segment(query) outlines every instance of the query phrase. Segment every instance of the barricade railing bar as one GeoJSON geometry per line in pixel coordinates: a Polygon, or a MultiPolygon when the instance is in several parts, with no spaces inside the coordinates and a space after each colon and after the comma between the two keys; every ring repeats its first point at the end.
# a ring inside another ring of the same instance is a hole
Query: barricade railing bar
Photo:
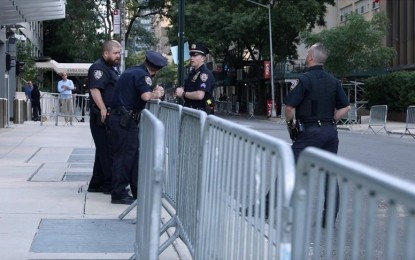
{"type": "Polygon", "coordinates": [[[366,133],[369,129],[371,130],[376,134],[383,130],[387,133],[389,133],[386,129],[387,115],[388,109],[387,105],[375,105],[370,108],[370,113],[368,129],[363,133],[366,133]],[[379,127],[379,128],[376,132],[374,127],[379,127]]]}
{"type": "Polygon", "coordinates": [[[198,222],[197,217],[197,213],[199,205],[200,179],[200,174],[203,130],[207,114],[203,111],[183,107],[182,109],[179,136],[179,156],[177,176],[176,197],[176,214],[167,222],[162,226],[161,233],[165,232],[172,227],[176,228],[175,233],[166,241],[161,246],[161,253],[176,240],[179,236],[187,246],[192,256],[194,255],[194,248],[196,241],[196,235],[198,222]]]}
{"type": "Polygon", "coordinates": [[[255,118],[254,113],[254,106],[252,102],[249,102],[248,105],[248,118],[250,119],[255,118]]]}
{"type": "Polygon", "coordinates": [[[159,120],[148,110],[144,109],[141,113],[140,124],[140,146],[146,150],[139,153],[139,167],[138,190],[137,208],[136,223],[140,223],[136,225],[136,239],[134,243],[134,255],[130,259],[155,260],[159,259],[159,252],[160,240],[159,233],[160,229],[161,207],[162,185],[164,170],[164,163],[165,129],[163,123],[159,120]]]}
{"type": "Polygon", "coordinates": [[[296,180],[293,198],[293,216],[292,259],[414,259],[415,253],[415,185],[359,163],[348,160],[331,153],[315,148],[308,148],[300,155],[296,170],[296,180]],[[336,222],[335,218],[337,181],[340,187],[339,208],[336,222]],[[326,222],[323,221],[324,198],[327,191],[327,208],[325,214],[326,222]]]}
{"type": "Polygon", "coordinates": [[[409,106],[407,107],[406,118],[406,123],[405,132],[400,136],[402,137],[406,134],[410,135],[411,136],[415,139],[415,132],[411,132],[411,130],[415,130],[415,106],[409,106]]]}
{"type": "Polygon", "coordinates": [[[198,228],[198,235],[195,259],[290,259],[291,228],[291,210],[290,203],[294,185],[294,161],[291,149],[287,143],[229,121],[210,115],[205,122],[202,175],[200,209],[198,228]]]}
{"type": "Polygon", "coordinates": [[[146,108],[157,117],[158,117],[159,107],[160,100],[158,99],[151,99],[153,100],[149,100],[146,105],[146,108]]]}
{"type": "Polygon", "coordinates": [[[165,161],[166,165],[165,169],[163,185],[163,196],[174,208],[176,203],[176,192],[177,173],[179,157],[179,135],[181,118],[181,114],[182,106],[177,104],[162,101],[159,104],[159,109],[158,117],[160,121],[164,123],[165,129],[165,161]]]}
{"type": "Polygon", "coordinates": [[[282,123],[286,123],[286,117],[285,113],[286,109],[286,105],[284,104],[282,104],[281,107],[281,112],[280,119],[279,123],[284,124],[282,123]]]}

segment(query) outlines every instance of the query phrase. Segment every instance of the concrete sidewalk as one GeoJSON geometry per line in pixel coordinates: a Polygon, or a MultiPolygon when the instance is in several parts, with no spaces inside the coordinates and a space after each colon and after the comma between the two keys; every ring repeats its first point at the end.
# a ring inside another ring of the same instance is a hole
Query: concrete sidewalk
{"type": "MultiPolygon", "coordinates": [[[[118,219],[119,214],[126,210],[127,205],[114,205],[110,203],[110,196],[99,193],[90,193],[86,191],[92,172],[95,148],[89,128],[89,123],[78,123],[74,126],[63,126],[61,121],[58,126],[49,121],[40,126],[39,122],[26,121],[22,124],[12,124],[7,128],[0,128],[0,245],[1,259],[15,260],[32,259],[129,259],[133,253],[133,244],[135,240],[136,225],[132,224],[135,214],[135,209],[123,220],[118,219]]],[[[180,247],[176,245],[165,250],[159,259],[182,259],[176,249],[180,247]]],[[[168,239],[165,234],[161,240],[168,239]]],[[[168,216],[162,212],[163,218],[168,216]]]]}

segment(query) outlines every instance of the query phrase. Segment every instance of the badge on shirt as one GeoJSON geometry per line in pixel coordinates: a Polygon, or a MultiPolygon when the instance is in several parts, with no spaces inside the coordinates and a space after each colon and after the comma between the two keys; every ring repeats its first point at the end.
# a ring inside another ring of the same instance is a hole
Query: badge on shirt
{"type": "Polygon", "coordinates": [[[206,82],[208,78],[208,75],[206,73],[202,73],[200,76],[200,79],[204,82],[206,82]]]}
{"type": "Polygon", "coordinates": [[[148,75],[147,77],[146,75],[145,80],[147,84],[148,85],[152,85],[152,80],[148,75]]]}
{"type": "Polygon", "coordinates": [[[103,76],[103,71],[101,70],[95,70],[94,73],[94,77],[97,81],[98,80],[103,76]]]}

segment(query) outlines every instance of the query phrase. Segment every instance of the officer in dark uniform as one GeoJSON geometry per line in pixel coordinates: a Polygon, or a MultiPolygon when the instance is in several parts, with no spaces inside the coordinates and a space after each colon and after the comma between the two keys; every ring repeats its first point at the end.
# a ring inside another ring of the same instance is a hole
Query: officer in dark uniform
{"type": "Polygon", "coordinates": [[[185,80],[184,87],[180,87],[176,89],[176,95],[184,99],[184,106],[204,111],[210,114],[214,114],[214,108],[213,91],[215,87],[215,80],[211,71],[205,66],[206,55],[209,54],[209,50],[203,43],[198,43],[196,44],[192,44],[190,50],[190,64],[192,68],[185,80]]]}
{"type": "MultiPolygon", "coordinates": [[[[296,161],[300,154],[306,147],[313,146],[337,154],[339,142],[336,122],[348,113],[350,107],[348,99],[339,81],[330,74],[324,71],[323,66],[328,57],[328,50],[320,43],[316,43],[309,48],[306,59],[307,71],[300,78],[297,84],[292,86],[292,89],[287,96],[285,100],[286,109],[285,113],[290,136],[293,141],[292,148],[296,161]],[[296,122],[293,122],[295,116],[296,122]]],[[[323,227],[325,227],[325,220],[326,200],[324,204],[323,221],[323,227]]],[[[336,215],[337,217],[339,195],[337,186],[337,192],[336,215]]],[[[326,183],[326,190],[325,194],[327,195],[327,180],[326,183]]]]}
{"type": "Polygon", "coordinates": [[[107,130],[106,121],[116,83],[119,77],[119,73],[116,67],[119,65],[121,56],[121,46],[119,42],[113,40],[109,40],[104,43],[102,47],[102,57],[92,64],[88,72],[88,83],[90,94],[90,128],[96,148],[95,156],[95,160],[93,168],[93,174],[88,188],[88,192],[103,192],[106,194],[111,194],[112,172],[111,147],[107,130]]]}
{"type": "Polygon", "coordinates": [[[132,67],[124,72],[117,83],[112,102],[111,110],[110,125],[113,148],[113,170],[114,174],[112,184],[111,203],[116,204],[131,204],[137,197],[138,166],[139,150],[139,117],[148,100],[153,99],[160,99],[164,94],[164,90],[160,85],[152,90],[152,78],[160,70],[167,65],[167,59],[159,53],[149,50],[146,54],[146,59],[144,63],[138,66],[132,67]],[[126,188],[130,184],[132,198],[129,194],[126,188]]]}

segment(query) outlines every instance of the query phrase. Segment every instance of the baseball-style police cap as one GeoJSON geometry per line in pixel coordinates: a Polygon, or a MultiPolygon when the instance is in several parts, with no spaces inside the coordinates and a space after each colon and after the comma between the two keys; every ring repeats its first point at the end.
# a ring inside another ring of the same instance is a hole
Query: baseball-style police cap
{"type": "Polygon", "coordinates": [[[200,54],[206,56],[208,53],[209,55],[209,49],[202,43],[194,43],[196,44],[192,44],[189,51],[190,55],[195,54],[200,54]]]}
{"type": "Polygon", "coordinates": [[[150,64],[149,65],[157,69],[161,69],[166,66],[167,66],[167,59],[161,54],[157,52],[153,51],[149,50],[151,51],[147,51],[146,56],[146,62],[150,64]]]}

